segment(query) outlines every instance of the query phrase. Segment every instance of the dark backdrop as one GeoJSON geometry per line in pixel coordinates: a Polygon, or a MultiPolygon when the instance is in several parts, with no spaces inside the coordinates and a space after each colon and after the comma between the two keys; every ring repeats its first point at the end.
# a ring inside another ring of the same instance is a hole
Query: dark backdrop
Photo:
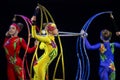
{"type": "MultiPolygon", "coordinates": [[[[74,32],[78,32],[80,31],[82,27],[88,19],[89,18],[95,14],[104,11],[113,11],[116,21],[116,22],[119,27],[119,14],[120,16],[119,12],[120,12],[118,7],[117,2],[110,0],[67,0],[38,0],[40,1],[34,0],[2,0],[4,1],[0,1],[0,54],[1,52],[0,59],[0,79],[3,80],[7,80],[6,71],[6,63],[5,54],[2,45],[3,45],[4,37],[5,32],[8,30],[10,23],[11,25],[12,19],[14,14],[21,14],[26,16],[30,18],[33,14],[35,6],[36,8],[37,3],[39,3],[46,7],[52,15],[60,31],[74,32]]],[[[77,67],[77,62],[76,51],[75,49],[77,37],[61,37],[61,42],[62,40],[64,58],[65,64],[66,80],[75,80],[76,71],[77,67]]],[[[109,17],[109,15],[100,15],[102,16],[98,17],[92,22],[88,31],[89,36],[88,37],[89,40],[91,44],[93,44],[99,42],[100,42],[99,35],[100,30],[104,28],[106,28],[112,31],[113,32],[113,36],[112,41],[119,41],[120,38],[115,36],[115,33],[114,28],[112,22],[109,17]]],[[[90,60],[90,67],[91,71],[90,76],[90,80],[99,80],[98,74],[99,56],[97,51],[88,51],[88,55],[90,60]]],[[[120,70],[119,68],[120,64],[119,62],[120,60],[119,49],[116,49],[115,57],[115,61],[117,78],[116,80],[118,80],[120,77],[120,73],[119,75],[120,70]]],[[[53,71],[55,63],[53,62],[50,67],[49,71],[52,73],[51,71],[53,71]]],[[[59,67],[59,71],[60,70],[57,74],[57,77],[61,77],[62,73],[61,72],[61,67],[59,67]]],[[[20,34],[26,39],[27,40],[25,36],[25,35],[20,34]]],[[[27,36],[27,34],[24,30],[23,34],[24,32],[27,36]]],[[[32,57],[30,56],[32,55],[28,56],[28,57],[32,57]]],[[[52,76],[50,73],[50,77],[52,76]]],[[[28,58],[30,60],[32,59],[30,58],[30,59],[28,58]]]]}

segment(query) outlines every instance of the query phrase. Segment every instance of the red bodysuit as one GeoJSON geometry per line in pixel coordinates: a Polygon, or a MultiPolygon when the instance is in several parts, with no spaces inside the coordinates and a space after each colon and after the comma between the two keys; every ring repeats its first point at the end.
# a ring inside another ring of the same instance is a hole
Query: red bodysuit
{"type": "MultiPolygon", "coordinates": [[[[22,60],[19,56],[19,54],[21,47],[25,50],[27,47],[27,45],[24,39],[22,38],[16,37],[13,37],[9,38],[5,38],[4,44],[4,48],[6,53],[7,61],[7,66],[8,80],[16,80],[17,77],[19,80],[22,80],[22,75],[25,75],[23,74],[22,74],[22,70],[25,70],[23,69],[22,68],[22,60]]],[[[36,47],[29,48],[28,46],[28,51],[26,52],[30,53],[34,52],[36,47]]]]}

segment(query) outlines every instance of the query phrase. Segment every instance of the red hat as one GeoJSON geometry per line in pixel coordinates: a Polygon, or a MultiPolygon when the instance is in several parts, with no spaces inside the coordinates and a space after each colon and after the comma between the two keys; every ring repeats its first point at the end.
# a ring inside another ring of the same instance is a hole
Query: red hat
{"type": "Polygon", "coordinates": [[[19,31],[17,32],[20,32],[20,28],[16,23],[12,23],[11,26],[17,27],[15,28],[19,31]]]}
{"type": "Polygon", "coordinates": [[[46,25],[48,31],[54,31],[52,30],[56,29],[56,25],[53,23],[48,23],[47,27],[46,25]]]}

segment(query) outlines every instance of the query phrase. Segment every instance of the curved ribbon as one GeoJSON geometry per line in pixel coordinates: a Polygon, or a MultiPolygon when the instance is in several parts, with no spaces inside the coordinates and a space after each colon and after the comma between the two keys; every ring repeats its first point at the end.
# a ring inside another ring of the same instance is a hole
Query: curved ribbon
{"type": "MultiPolygon", "coordinates": [[[[85,46],[85,44],[84,39],[82,42],[82,40],[79,36],[77,39],[76,46],[76,50],[78,61],[78,65],[76,77],[76,80],[88,80],[89,79],[90,71],[90,64],[89,60],[85,46]]],[[[101,12],[96,14],[89,18],[82,28],[81,30],[84,30],[86,33],[88,29],[93,20],[97,17],[103,14],[110,13],[112,13],[112,11],[104,11],[106,12],[101,12]]]]}
{"type": "MultiPolygon", "coordinates": [[[[61,40],[59,35],[57,35],[58,41],[59,41],[60,49],[60,53],[57,60],[54,72],[53,76],[53,80],[55,80],[55,77],[57,69],[60,59],[61,57],[62,63],[62,68],[63,76],[63,80],[65,80],[65,68],[64,63],[63,50],[61,40]]],[[[48,14],[52,21],[52,22],[56,23],[55,22],[48,10],[43,6],[44,9],[48,14]]]]}
{"type": "MultiPolygon", "coordinates": [[[[37,61],[38,59],[38,55],[37,54],[39,43],[38,43],[37,47],[32,58],[30,69],[30,71],[31,77],[32,75],[32,70],[34,59],[36,58],[37,61]]],[[[40,31],[42,30],[43,18],[43,12],[41,6],[40,8],[39,6],[41,15],[40,17],[41,21],[40,19],[40,31]]],[[[30,76],[30,80],[32,80],[32,77],[31,78],[30,76]]],[[[40,32],[40,33],[41,33],[42,32],[40,32]]]]}
{"type": "MultiPolygon", "coordinates": [[[[28,34],[28,35],[27,48],[26,49],[23,57],[22,66],[22,70],[23,68],[22,72],[23,76],[22,74],[22,80],[24,80],[25,77],[24,72],[24,63],[26,59],[27,52],[30,42],[30,33],[29,22],[27,21],[27,17],[22,15],[15,14],[15,17],[17,17],[17,16],[22,18],[25,22],[27,26],[28,34]]],[[[27,69],[28,74],[29,74],[28,69],[28,65],[27,67],[26,65],[27,69]]],[[[26,60],[26,64],[27,66],[27,62],[26,60]]]]}

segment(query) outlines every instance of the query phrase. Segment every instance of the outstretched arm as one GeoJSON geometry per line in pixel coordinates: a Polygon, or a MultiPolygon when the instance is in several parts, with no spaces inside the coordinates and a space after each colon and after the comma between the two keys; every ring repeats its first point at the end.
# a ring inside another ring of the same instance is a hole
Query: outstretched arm
{"type": "Polygon", "coordinates": [[[32,27],[32,37],[38,40],[39,41],[44,42],[51,43],[51,41],[47,35],[46,36],[38,35],[36,32],[36,26],[34,24],[32,27]]]}
{"type": "Polygon", "coordinates": [[[95,50],[100,48],[101,44],[100,43],[94,44],[96,45],[91,45],[87,39],[88,38],[84,38],[85,42],[86,48],[90,50],[95,50]]]}
{"type": "MultiPolygon", "coordinates": [[[[21,46],[26,50],[27,49],[27,45],[24,39],[22,38],[20,38],[21,42],[20,40],[21,44],[21,46]]],[[[29,46],[27,52],[30,53],[34,52],[36,48],[36,45],[34,45],[34,46],[30,48],[29,46]]]]}
{"type": "Polygon", "coordinates": [[[101,44],[100,43],[94,44],[96,45],[91,45],[87,39],[86,37],[89,35],[83,30],[81,30],[80,34],[84,41],[85,41],[85,45],[87,49],[91,50],[95,50],[100,48],[101,44]]]}
{"type": "Polygon", "coordinates": [[[115,42],[114,45],[115,47],[120,48],[120,43],[115,42]]]}

